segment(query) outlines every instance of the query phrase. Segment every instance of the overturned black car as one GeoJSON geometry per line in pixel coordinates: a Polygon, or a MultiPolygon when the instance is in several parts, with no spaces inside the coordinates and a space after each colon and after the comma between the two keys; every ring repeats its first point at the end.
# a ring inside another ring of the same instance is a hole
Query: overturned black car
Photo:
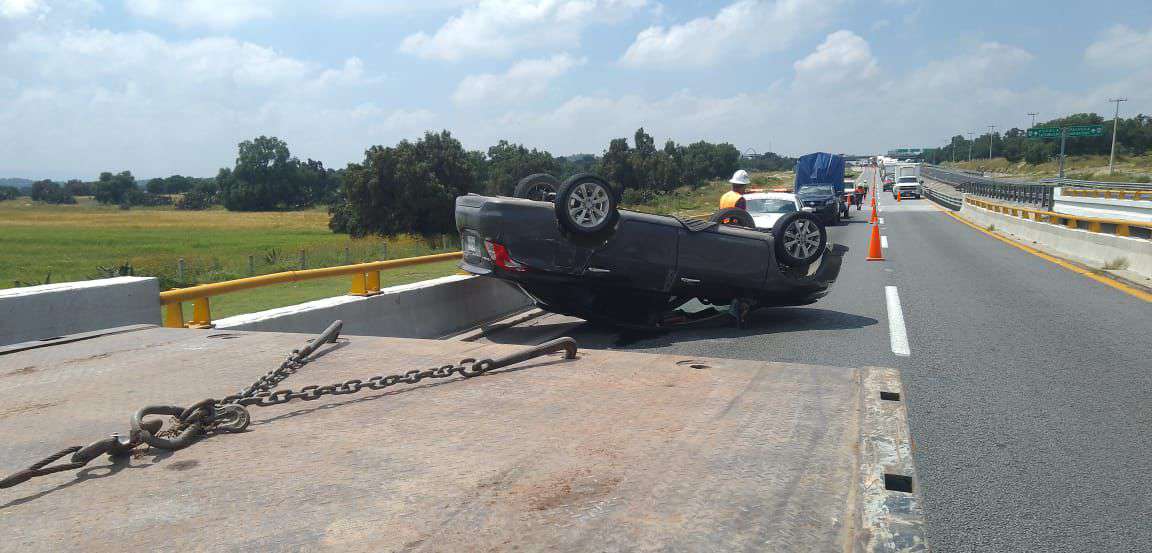
{"type": "Polygon", "coordinates": [[[648,214],[618,209],[618,195],[606,181],[592,174],[579,174],[559,183],[549,175],[534,175],[522,180],[515,193],[534,199],[469,195],[456,198],[455,216],[464,251],[461,268],[470,273],[504,279],[517,284],[545,310],[617,326],[658,328],[678,319],[675,310],[694,298],[704,305],[728,305],[739,323],[751,308],[809,304],[826,295],[839,272],[844,246],[829,246],[823,225],[812,213],[794,212],[780,219],[771,230],[756,230],[746,212],[720,211],[709,221],[648,214]]]}

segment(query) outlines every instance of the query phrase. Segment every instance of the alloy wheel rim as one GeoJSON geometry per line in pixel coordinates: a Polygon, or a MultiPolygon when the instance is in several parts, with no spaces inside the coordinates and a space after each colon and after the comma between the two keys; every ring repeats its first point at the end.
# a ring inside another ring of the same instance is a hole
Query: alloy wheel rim
{"type": "Polygon", "coordinates": [[[820,230],[808,219],[797,219],[788,226],[784,233],[784,243],[785,249],[789,254],[798,259],[807,259],[818,251],[820,240],[820,230]]]}
{"type": "Polygon", "coordinates": [[[527,195],[528,199],[539,201],[548,201],[548,196],[555,193],[554,187],[544,183],[538,183],[529,188],[527,195]]]}
{"type": "Polygon", "coordinates": [[[572,220],[581,227],[590,228],[598,226],[607,219],[609,212],[609,195],[602,185],[592,182],[585,182],[577,185],[570,197],[568,204],[568,212],[572,220]]]}

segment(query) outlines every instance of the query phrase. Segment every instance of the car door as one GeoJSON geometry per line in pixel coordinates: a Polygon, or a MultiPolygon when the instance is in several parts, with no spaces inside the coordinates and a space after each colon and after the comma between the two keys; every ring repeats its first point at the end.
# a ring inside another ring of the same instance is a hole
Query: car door
{"type": "Polygon", "coordinates": [[[594,252],[585,270],[585,275],[594,282],[638,290],[667,293],[672,288],[676,271],[679,224],[673,218],[627,211],[621,211],[618,226],[609,239],[594,252]]]}
{"type": "Polygon", "coordinates": [[[711,229],[699,232],[680,231],[679,242],[676,291],[679,295],[713,297],[733,297],[745,292],[762,289],[773,258],[771,237],[769,233],[725,225],[718,225],[711,229]]]}

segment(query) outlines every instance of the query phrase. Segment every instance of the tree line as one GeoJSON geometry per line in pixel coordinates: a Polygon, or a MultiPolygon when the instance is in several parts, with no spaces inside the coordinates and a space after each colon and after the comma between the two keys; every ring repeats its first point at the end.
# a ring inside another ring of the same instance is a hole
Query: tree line
{"type": "MultiPolygon", "coordinates": [[[[467,150],[447,131],[429,132],[415,141],[403,140],[393,146],[374,145],[365,151],[364,160],[341,169],[328,168],[316,160],[293,157],[287,143],[276,137],[261,136],[239,143],[234,165],[220,169],[214,178],[196,178],[177,175],[147,180],[141,185],[129,171],[101,173],[96,181],[38,181],[32,185],[33,200],[55,203],[75,203],[74,196],[91,195],[100,203],[129,206],[174,203],[177,209],[205,209],[215,204],[234,211],[260,211],[328,206],[332,231],[354,235],[411,233],[430,234],[453,232],[453,204],[455,197],[472,192],[511,196],[517,182],[529,174],[548,173],[560,179],[586,171],[603,175],[626,193],[658,194],[684,187],[700,187],[710,179],[727,178],[738,168],[757,169],[790,168],[793,160],[770,154],[742,160],[739,150],[731,144],[700,141],[685,145],[669,140],[657,149],[655,139],[641,127],[631,138],[612,139],[601,155],[585,154],[562,156],[502,140],[485,150],[467,150]]],[[[0,194],[14,194],[1,189],[0,194]]]]}
{"type": "MultiPolygon", "coordinates": [[[[928,151],[925,155],[926,160],[931,163],[968,160],[971,153],[971,159],[986,159],[989,155],[989,145],[991,141],[991,157],[1003,157],[1011,163],[1023,162],[1037,164],[1058,158],[1060,149],[1060,139],[1028,139],[1026,129],[1013,128],[1001,133],[986,133],[968,140],[962,135],[953,136],[948,144],[928,151]]],[[[1040,127],[1063,127],[1075,125],[1104,125],[1104,135],[1097,137],[1067,138],[1065,151],[1066,155],[1108,155],[1111,150],[1113,121],[1094,113],[1081,113],[1036,124],[1040,127]]],[[[1139,114],[1131,118],[1120,118],[1116,127],[1117,135],[1117,155],[1143,155],[1152,150],[1152,116],[1139,114]]]]}
{"type": "Polygon", "coordinates": [[[484,151],[467,151],[448,131],[430,132],[414,142],[405,140],[392,147],[374,146],[366,150],[364,162],[349,164],[343,175],[343,197],[330,207],[330,227],[333,231],[354,235],[409,233],[427,234],[453,232],[453,204],[455,197],[472,192],[510,195],[520,178],[537,173],[547,173],[562,179],[580,172],[597,172],[625,191],[669,191],[683,186],[699,187],[709,179],[729,176],[739,167],[740,153],[732,144],[714,144],[702,141],[684,146],[668,140],[662,149],[656,149],[654,138],[641,127],[634,135],[632,144],[625,138],[612,139],[602,156],[584,154],[557,158],[548,152],[502,141],[484,151]]]}

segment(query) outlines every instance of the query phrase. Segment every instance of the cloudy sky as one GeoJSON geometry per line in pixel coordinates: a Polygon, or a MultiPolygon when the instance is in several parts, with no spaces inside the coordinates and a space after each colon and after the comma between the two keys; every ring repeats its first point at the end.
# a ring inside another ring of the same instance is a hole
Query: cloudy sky
{"type": "Polygon", "coordinates": [[[705,139],[790,154],[821,150],[862,153],[939,144],[955,133],[1027,125],[1032,111],[1045,118],[1081,111],[1111,112],[1109,96],[1127,96],[1124,113],[1152,112],[1152,2],[873,0],[479,0],[0,0],[0,176],[94,178],[100,171],[129,169],[142,178],[180,173],[208,177],[234,160],[236,142],[264,133],[286,139],[294,155],[339,167],[361,159],[366,146],[417,137],[425,130],[449,129],[470,148],[484,148],[503,138],[563,154],[602,151],[609,140],[644,126],[660,141],[705,139]]]}

